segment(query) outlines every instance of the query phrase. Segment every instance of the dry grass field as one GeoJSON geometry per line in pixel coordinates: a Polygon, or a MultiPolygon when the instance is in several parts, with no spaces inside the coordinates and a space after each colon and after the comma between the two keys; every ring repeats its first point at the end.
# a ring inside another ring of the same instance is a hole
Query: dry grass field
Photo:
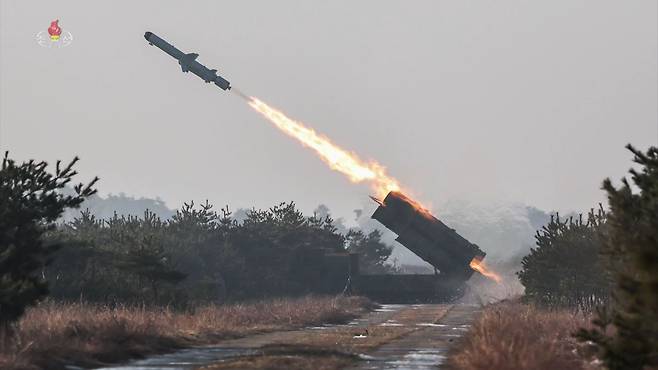
{"type": "Polygon", "coordinates": [[[589,369],[598,369],[592,357],[592,349],[578,342],[572,335],[579,327],[589,327],[590,318],[585,314],[566,311],[549,311],[516,302],[504,302],[488,306],[473,324],[469,332],[451,354],[449,360],[451,368],[459,370],[520,369],[547,370],[559,369],[564,370],[589,369]]]}
{"type": "Polygon", "coordinates": [[[361,298],[327,297],[307,297],[296,299],[281,299],[245,304],[201,307],[193,311],[179,312],[166,308],[126,307],[110,307],[101,305],[44,303],[29,310],[19,323],[13,339],[0,347],[0,369],[60,369],[65,363],[91,366],[106,363],[113,363],[152,353],[162,352],[190,345],[209,344],[219,340],[262,332],[297,328],[309,325],[344,322],[366,311],[372,305],[368,300],[361,298]]]}

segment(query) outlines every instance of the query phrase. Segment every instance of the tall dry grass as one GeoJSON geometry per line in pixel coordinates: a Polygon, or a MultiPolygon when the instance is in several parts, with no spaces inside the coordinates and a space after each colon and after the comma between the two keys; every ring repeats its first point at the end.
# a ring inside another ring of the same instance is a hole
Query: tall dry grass
{"type": "Polygon", "coordinates": [[[117,362],[155,352],[161,352],[189,345],[208,344],[221,339],[247,335],[260,332],[295,328],[323,323],[335,323],[348,320],[366,310],[370,304],[366,299],[339,297],[306,297],[297,299],[279,299],[253,303],[203,307],[187,312],[179,312],[166,308],[128,307],[113,307],[80,303],[76,304],[62,304],[47,302],[28,310],[19,323],[12,342],[0,347],[0,369],[14,369],[63,368],[63,364],[76,364],[86,366],[117,362]]]}
{"type": "Polygon", "coordinates": [[[589,327],[590,317],[584,314],[567,311],[549,311],[516,302],[504,302],[487,307],[473,325],[468,333],[452,352],[449,361],[451,368],[462,370],[503,370],[510,369],[555,370],[596,369],[595,361],[591,358],[592,354],[571,335],[581,327],[589,327]]]}

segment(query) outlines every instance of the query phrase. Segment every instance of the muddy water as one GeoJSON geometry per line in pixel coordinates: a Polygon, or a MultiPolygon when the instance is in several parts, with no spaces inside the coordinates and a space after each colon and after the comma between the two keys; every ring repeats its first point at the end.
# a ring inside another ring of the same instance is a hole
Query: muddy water
{"type": "Polygon", "coordinates": [[[259,347],[276,342],[285,342],[287,338],[292,338],[299,335],[306,335],[315,330],[321,330],[337,326],[352,327],[362,327],[384,323],[401,310],[408,307],[408,305],[383,305],[382,307],[344,325],[331,325],[311,327],[300,330],[266,333],[238,339],[225,341],[217,346],[190,348],[167,354],[151,356],[145,359],[136,360],[123,365],[99,368],[106,370],[190,370],[222,360],[228,359],[232,357],[248,355],[256,353],[259,347]]]}

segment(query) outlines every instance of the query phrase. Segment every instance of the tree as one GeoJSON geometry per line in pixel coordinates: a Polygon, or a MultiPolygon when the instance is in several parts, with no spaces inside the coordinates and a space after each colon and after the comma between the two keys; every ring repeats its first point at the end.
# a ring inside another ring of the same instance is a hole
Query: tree
{"type": "Polygon", "coordinates": [[[47,283],[37,274],[49,261],[51,255],[58,245],[43,243],[42,236],[54,227],[54,223],[66,208],[77,208],[83,200],[96,192],[93,187],[98,177],[85,185],[81,183],[74,187],[75,195],[63,195],[61,191],[77,173],[73,168],[79,158],[75,158],[66,166],[61,169],[61,162],[57,161],[54,175],[47,171],[47,163],[31,160],[19,165],[9,157],[6,151],[0,171],[0,326],[6,329],[24,313],[25,308],[43,298],[48,292],[47,283]]]}
{"type": "Polygon", "coordinates": [[[137,276],[141,285],[145,285],[151,290],[153,303],[158,303],[160,298],[161,285],[165,283],[174,285],[186,278],[186,274],[176,270],[170,264],[170,260],[163,248],[153,236],[145,236],[138,245],[129,251],[128,255],[124,256],[124,260],[116,264],[120,269],[137,276]]]}
{"type": "Polygon", "coordinates": [[[77,300],[81,299],[92,300],[98,300],[102,297],[109,294],[110,289],[105,282],[104,276],[109,267],[116,258],[116,254],[101,245],[105,235],[103,228],[105,221],[97,219],[87,208],[77,217],[73,221],[60,224],[56,229],[49,232],[45,235],[45,239],[61,246],[53,256],[53,261],[44,270],[43,274],[48,281],[50,294],[58,299],[66,299],[77,300]]]}
{"type": "Polygon", "coordinates": [[[608,261],[615,284],[612,295],[613,301],[609,310],[600,310],[594,323],[596,328],[592,330],[581,330],[577,335],[584,340],[591,340],[601,348],[605,362],[610,370],[625,369],[633,370],[658,365],[658,148],[652,146],[645,155],[628,144],[627,148],[634,154],[634,162],[642,166],[641,172],[630,169],[633,186],[624,177],[621,188],[615,188],[609,178],[604,181],[603,188],[607,193],[611,212],[608,217],[609,232],[605,240],[603,252],[608,261]],[[615,330],[607,331],[608,326],[612,326],[615,330]]]}
{"type": "Polygon", "coordinates": [[[167,249],[175,268],[186,275],[186,279],[181,283],[179,288],[184,289],[189,300],[197,302],[206,301],[219,301],[225,298],[225,286],[219,261],[221,243],[217,239],[217,232],[221,221],[217,213],[213,210],[213,206],[206,201],[195,208],[194,202],[184,203],[182,208],[176,212],[166,225],[167,241],[167,249]]]}
{"type": "Polygon", "coordinates": [[[383,243],[381,240],[382,233],[376,229],[367,234],[360,230],[353,229],[348,232],[347,237],[347,249],[352,253],[358,253],[360,268],[363,272],[373,274],[380,274],[394,272],[394,267],[385,264],[392,252],[392,247],[383,243]]]}
{"type": "Polygon", "coordinates": [[[247,213],[247,218],[240,224],[234,224],[222,242],[224,253],[222,257],[226,281],[229,292],[235,297],[244,298],[304,294],[317,288],[326,277],[323,259],[324,252],[344,252],[344,237],[337,233],[332,219],[326,216],[321,218],[316,216],[306,217],[298,210],[293,202],[279,204],[266,210],[253,210],[247,213]],[[225,259],[229,252],[236,257],[237,264],[233,266],[232,260],[225,259]]]}
{"type": "Polygon", "coordinates": [[[558,215],[552,216],[550,222],[536,233],[536,246],[522,261],[522,270],[517,274],[525,289],[525,297],[536,303],[547,306],[565,306],[589,311],[608,300],[608,284],[606,273],[600,257],[602,232],[605,228],[606,216],[602,208],[598,212],[590,211],[585,223],[581,216],[576,219],[572,218],[562,221],[558,215]]]}
{"type": "Polygon", "coordinates": [[[121,217],[125,226],[124,230],[126,234],[125,253],[121,254],[117,262],[117,267],[127,273],[134,275],[137,279],[137,284],[143,289],[150,289],[153,303],[159,303],[162,284],[177,284],[186,278],[186,274],[179,271],[173,266],[173,262],[169,252],[165,248],[167,236],[167,223],[162,221],[158,216],[146,209],[142,219],[133,216],[121,217]]]}

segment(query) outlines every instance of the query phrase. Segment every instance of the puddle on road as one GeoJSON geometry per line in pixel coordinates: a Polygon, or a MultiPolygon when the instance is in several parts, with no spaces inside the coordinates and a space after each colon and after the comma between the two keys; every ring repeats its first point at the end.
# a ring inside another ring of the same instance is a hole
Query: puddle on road
{"type": "Polygon", "coordinates": [[[124,365],[98,368],[98,370],[189,370],[221,360],[233,357],[254,354],[256,351],[252,349],[238,349],[214,347],[201,347],[181,350],[173,353],[154,356],[150,358],[139,360],[135,360],[124,365]]]}
{"type": "Polygon", "coordinates": [[[413,370],[435,369],[445,361],[446,357],[437,349],[418,349],[420,350],[413,351],[407,354],[400,360],[389,362],[384,369],[415,369],[413,370]]]}
{"type": "Polygon", "coordinates": [[[385,304],[387,305],[383,305],[379,308],[374,310],[374,312],[395,312],[403,308],[407,307],[409,306],[397,304],[385,304]]]}
{"type": "Polygon", "coordinates": [[[360,369],[385,370],[431,370],[436,370],[438,366],[442,365],[446,358],[444,354],[445,351],[434,348],[421,348],[410,352],[395,360],[378,359],[375,357],[369,356],[362,359],[369,361],[367,363],[361,365],[360,369]]]}
{"type": "Polygon", "coordinates": [[[390,320],[386,320],[386,322],[380,323],[379,326],[388,327],[400,327],[404,326],[404,325],[398,322],[396,321],[398,320],[388,319],[390,320]]]}
{"type": "Polygon", "coordinates": [[[415,325],[417,326],[426,327],[445,327],[448,325],[444,324],[428,323],[419,323],[415,325]]]}

